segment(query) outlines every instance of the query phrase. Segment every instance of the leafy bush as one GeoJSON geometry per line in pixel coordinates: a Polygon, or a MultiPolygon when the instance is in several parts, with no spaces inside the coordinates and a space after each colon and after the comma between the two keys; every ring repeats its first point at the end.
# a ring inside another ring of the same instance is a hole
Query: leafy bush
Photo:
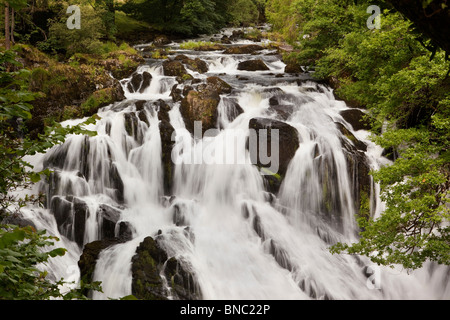
{"type": "MultiPolygon", "coordinates": [[[[87,53],[100,54],[104,53],[104,46],[101,39],[107,37],[107,30],[102,19],[102,15],[107,13],[104,9],[100,8],[95,9],[87,5],[80,6],[81,12],[81,29],[68,29],[66,24],[67,20],[67,15],[65,10],[62,11],[59,18],[50,21],[49,36],[47,43],[50,43],[56,51],[65,51],[68,57],[76,53],[87,53]]],[[[43,46],[44,44],[39,45],[43,46]]]]}
{"type": "Polygon", "coordinates": [[[45,300],[57,298],[66,300],[79,299],[88,299],[81,293],[86,289],[101,290],[99,283],[95,283],[61,293],[61,286],[66,284],[63,279],[56,282],[49,281],[46,277],[47,273],[36,266],[43,265],[51,258],[64,255],[67,249],[57,248],[45,252],[49,246],[53,246],[55,241],[60,240],[55,237],[45,235],[46,231],[37,231],[30,227],[20,227],[9,225],[0,225],[0,300],[45,300]]]}
{"type": "Polygon", "coordinates": [[[333,86],[338,97],[367,110],[374,122],[372,139],[386,150],[395,150],[398,157],[393,164],[371,173],[381,187],[381,197],[387,207],[380,217],[367,217],[365,206],[358,221],[361,227],[359,242],[351,244],[338,243],[330,249],[335,253],[346,253],[367,255],[376,263],[385,265],[400,264],[409,269],[419,268],[427,260],[450,265],[449,191],[450,187],[450,134],[448,126],[450,113],[450,79],[448,75],[449,65],[444,52],[438,50],[433,54],[426,49],[427,41],[419,41],[423,36],[414,31],[412,24],[382,2],[331,0],[269,0],[267,8],[269,20],[274,22],[275,31],[282,34],[299,49],[290,55],[300,64],[315,67],[314,77],[327,81],[333,86]],[[381,29],[370,30],[365,23],[369,17],[366,11],[369,4],[378,4],[386,9],[381,16],[381,29]]]}

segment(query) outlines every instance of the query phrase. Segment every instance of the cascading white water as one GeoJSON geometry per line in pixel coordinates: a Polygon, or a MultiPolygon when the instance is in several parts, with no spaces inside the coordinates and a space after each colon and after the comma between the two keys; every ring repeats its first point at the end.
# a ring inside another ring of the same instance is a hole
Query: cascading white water
{"type": "MultiPolygon", "coordinates": [[[[227,56],[214,52],[200,56],[209,64],[209,75],[226,72],[227,79],[239,89],[221,99],[218,112],[218,125],[221,130],[217,136],[198,140],[192,138],[185,127],[179,104],[171,102],[170,91],[175,82],[174,77],[164,76],[160,64],[140,66],[138,73],[147,72],[152,75],[151,85],[141,92],[128,92],[126,85],[128,78],[123,81],[127,100],[107,107],[99,112],[100,120],[91,128],[99,133],[96,137],[71,136],[65,144],[50,151],[42,164],[56,169],[55,184],[43,184],[49,196],[48,210],[29,209],[25,211],[27,217],[62,238],[71,255],[51,266],[55,277],[65,277],[77,262],[83,245],[101,238],[105,221],[98,213],[104,204],[113,207],[120,220],[131,224],[132,240],[109,247],[100,253],[93,278],[103,282],[103,293],[94,292],[93,299],[119,298],[131,294],[131,260],[140,242],[147,236],[166,235],[162,244],[169,255],[183,260],[196,275],[203,299],[429,299],[450,298],[450,287],[442,281],[449,270],[438,266],[432,274],[425,268],[412,274],[381,268],[375,288],[364,271],[371,263],[362,258],[331,254],[328,249],[331,242],[354,240],[356,232],[354,198],[341,139],[345,139],[334,123],[345,123],[338,111],[348,108],[343,102],[335,100],[331,91],[322,86],[312,92],[306,88],[317,85],[311,82],[299,83],[274,77],[283,73],[284,64],[270,56],[260,55],[271,68],[269,72],[249,72],[236,70],[237,62],[249,59],[249,55],[227,56]],[[280,120],[279,115],[271,111],[269,101],[272,95],[267,89],[281,90],[280,103],[293,106],[293,112],[284,120],[298,131],[300,147],[291,161],[276,201],[266,193],[263,178],[257,167],[250,163],[246,147],[250,118],[261,117],[280,120]],[[178,138],[174,148],[173,200],[169,206],[163,202],[164,183],[159,112],[153,103],[161,98],[171,106],[170,121],[178,138]],[[73,217],[65,222],[66,229],[57,226],[50,209],[70,205],[74,216],[85,215],[84,237],[76,236],[77,223],[73,217]],[[207,161],[205,150],[212,154],[223,154],[222,160],[233,153],[235,163],[207,161]],[[243,113],[232,119],[228,118],[230,103],[227,99],[233,99],[243,108],[243,113]],[[240,85],[235,78],[243,74],[252,80],[240,85]],[[177,222],[173,217],[174,206],[178,211],[177,222]],[[146,100],[140,106],[138,100],[146,100]],[[234,140],[226,140],[229,134],[234,140]]],[[[365,132],[353,133],[369,145],[367,155],[373,166],[378,166],[377,148],[366,139],[365,132]]],[[[195,77],[205,79],[205,75],[191,72],[195,77]]],[[[196,58],[197,52],[182,52],[196,58]]],[[[378,201],[377,214],[382,206],[378,201]]],[[[74,278],[80,273],[72,272],[74,278]]]]}

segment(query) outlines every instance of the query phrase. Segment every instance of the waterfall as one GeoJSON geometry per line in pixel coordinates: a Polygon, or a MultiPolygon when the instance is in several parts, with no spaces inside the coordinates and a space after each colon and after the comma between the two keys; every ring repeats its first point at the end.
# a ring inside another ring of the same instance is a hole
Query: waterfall
{"type": "MultiPolygon", "coordinates": [[[[91,293],[94,299],[118,298],[132,294],[132,261],[137,249],[146,237],[153,237],[168,258],[174,257],[186,270],[194,275],[192,286],[199,288],[201,299],[433,299],[450,298],[449,268],[429,264],[411,275],[401,270],[374,266],[366,258],[343,255],[332,255],[327,248],[338,241],[355,241],[358,233],[355,217],[359,209],[356,201],[351,152],[366,160],[368,168],[376,168],[383,163],[378,147],[368,140],[366,131],[354,131],[339,112],[349,109],[344,102],[335,100],[331,89],[307,79],[307,75],[283,75],[284,64],[267,50],[254,55],[225,55],[220,52],[195,52],[175,48],[175,54],[182,53],[191,58],[202,58],[208,65],[209,71],[204,75],[190,69],[189,74],[204,81],[208,76],[218,75],[235,89],[229,94],[221,94],[217,111],[217,134],[199,139],[190,135],[180,110],[180,102],[173,102],[171,95],[173,86],[184,89],[173,77],[165,76],[160,62],[151,61],[137,69],[136,74],[151,74],[150,85],[130,89],[131,78],[121,80],[127,99],[99,110],[99,120],[88,128],[98,133],[96,137],[69,136],[65,143],[50,150],[43,158],[36,159],[36,166],[52,168],[53,174],[38,187],[47,194],[46,209],[27,208],[23,214],[61,239],[69,254],[53,263],[50,268],[55,278],[70,275],[75,281],[79,280],[78,259],[87,244],[107,238],[122,239],[99,253],[92,278],[103,283],[104,293],[91,293]],[[290,161],[278,191],[267,190],[267,178],[253,162],[248,145],[251,135],[249,124],[256,117],[282,122],[294,128],[300,145],[290,161]],[[166,151],[163,122],[173,128],[171,157],[173,161],[171,194],[167,194],[164,155],[166,151]],[[237,70],[238,62],[256,58],[264,60],[270,70],[253,72],[237,70]],[[366,146],[366,150],[356,150],[354,143],[340,129],[339,123],[366,146]],[[239,113],[233,108],[240,105],[239,113]]],[[[378,197],[379,187],[371,183],[372,215],[380,215],[382,204],[378,197]]],[[[167,282],[164,293],[169,300],[177,298],[167,282]]],[[[167,259],[162,266],[161,278],[165,279],[165,269],[171,261],[167,259]]],[[[68,125],[82,121],[74,120],[64,123],[68,125]]]]}

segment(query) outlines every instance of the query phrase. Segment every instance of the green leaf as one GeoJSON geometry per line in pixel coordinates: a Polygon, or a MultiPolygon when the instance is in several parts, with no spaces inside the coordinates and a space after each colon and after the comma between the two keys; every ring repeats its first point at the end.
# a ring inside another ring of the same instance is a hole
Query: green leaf
{"type": "Polygon", "coordinates": [[[62,248],[59,248],[55,249],[49,252],[48,254],[52,257],[60,256],[64,256],[67,251],[66,249],[62,248]]]}
{"type": "Polygon", "coordinates": [[[0,248],[8,247],[9,246],[19,241],[23,241],[25,238],[26,234],[24,230],[19,229],[5,234],[1,237],[0,238],[0,248]]]}

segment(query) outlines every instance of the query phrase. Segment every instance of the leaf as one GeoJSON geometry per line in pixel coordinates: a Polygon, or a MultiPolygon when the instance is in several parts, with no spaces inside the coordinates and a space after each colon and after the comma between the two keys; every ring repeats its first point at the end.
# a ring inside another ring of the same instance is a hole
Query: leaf
{"type": "Polygon", "coordinates": [[[58,248],[56,249],[55,249],[49,252],[48,254],[52,257],[60,256],[64,256],[67,250],[63,248],[58,248]]]}
{"type": "Polygon", "coordinates": [[[21,229],[20,229],[9,232],[3,235],[0,239],[0,248],[3,248],[15,243],[19,241],[23,241],[26,235],[25,231],[21,229]]]}
{"type": "Polygon", "coordinates": [[[41,179],[41,177],[39,173],[32,172],[31,174],[30,172],[30,177],[29,175],[31,181],[34,183],[36,183],[40,181],[41,179]]]}

